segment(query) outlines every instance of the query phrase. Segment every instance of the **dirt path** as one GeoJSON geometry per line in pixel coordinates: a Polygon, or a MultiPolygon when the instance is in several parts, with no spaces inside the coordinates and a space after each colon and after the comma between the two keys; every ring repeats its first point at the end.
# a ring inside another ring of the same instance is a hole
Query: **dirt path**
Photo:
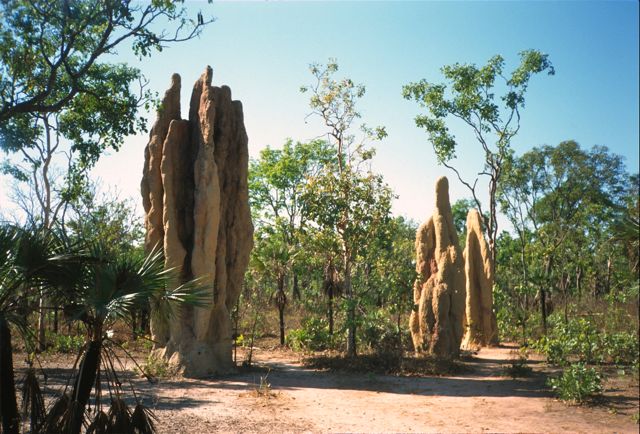
{"type": "Polygon", "coordinates": [[[339,374],[304,369],[291,353],[256,351],[255,358],[258,364],[271,369],[266,379],[270,392],[260,395],[255,392],[261,382],[261,373],[239,374],[222,379],[204,380],[166,380],[154,386],[142,386],[145,394],[155,407],[160,420],[160,433],[202,433],[226,431],[241,432],[446,432],[638,432],[638,426],[629,416],[638,409],[637,396],[616,392],[615,387],[610,387],[612,394],[605,407],[569,407],[553,399],[544,386],[544,376],[538,372],[528,378],[515,380],[502,376],[503,368],[510,359],[509,348],[483,349],[469,364],[470,369],[464,375],[451,377],[401,377],[360,374],[339,374]]]}

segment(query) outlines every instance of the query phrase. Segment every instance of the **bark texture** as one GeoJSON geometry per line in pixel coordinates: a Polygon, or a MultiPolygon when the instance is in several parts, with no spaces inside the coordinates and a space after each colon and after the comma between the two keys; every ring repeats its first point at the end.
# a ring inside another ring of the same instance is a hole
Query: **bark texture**
{"type": "Polygon", "coordinates": [[[141,187],[146,218],[146,235],[145,246],[148,252],[157,245],[164,247],[166,268],[177,267],[181,273],[174,286],[197,277],[210,289],[208,308],[183,307],[178,318],[170,319],[154,316],[152,324],[152,333],[160,354],[182,369],[185,375],[199,376],[228,372],[233,368],[230,311],[238,299],[253,242],[253,232],[248,199],[248,140],[243,119],[242,103],[232,100],[229,87],[211,87],[212,71],[209,66],[192,88],[188,120],[180,119],[180,75],[173,74],[171,86],[165,95],[145,151],[145,162],[141,187]]]}
{"type": "Polygon", "coordinates": [[[430,219],[419,227],[416,236],[416,269],[418,277],[414,285],[414,307],[410,319],[410,329],[414,346],[416,352],[425,352],[443,357],[458,357],[464,330],[463,326],[465,307],[465,280],[463,259],[453,221],[448,192],[448,181],[446,177],[440,177],[436,183],[436,204],[434,213],[430,219]]]}
{"type": "Polygon", "coordinates": [[[493,278],[491,267],[489,247],[483,235],[480,214],[476,209],[471,209],[468,213],[466,225],[467,229],[467,236],[464,254],[465,263],[466,295],[465,334],[462,347],[469,350],[476,350],[484,346],[488,346],[498,344],[496,315],[493,311],[493,298],[492,294],[493,278]]]}

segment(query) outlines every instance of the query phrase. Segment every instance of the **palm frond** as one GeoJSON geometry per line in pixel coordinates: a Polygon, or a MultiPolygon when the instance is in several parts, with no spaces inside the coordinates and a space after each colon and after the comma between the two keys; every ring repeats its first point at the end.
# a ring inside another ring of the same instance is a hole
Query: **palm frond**
{"type": "Polygon", "coordinates": [[[202,276],[182,284],[175,288],[165,287],[161,293],[152,298],[152,304],[154,315],[158,315],[161,318],[173,318],[177,315],[175,307],[182,304],[200,308],[208,306],[213,300],[211,287],[205,283],[208,276],[202,276]]]}
{"type": "Polygon", "coordinates": [[[135,408],[131,417],[131,424],[132,432],[139,434],[154,434],[158,432],[155,426],[155,422],[157,422],[157,416],[153,412],[153,411],[140,403],[138,403],[135,408]]]}
{"type": "Polygon", "coordinates": [[[110,423],[108,415],[104,411],[99,411],[89,425],[87,429],[86,434],[106,434],[112,432],[110,423]]]}
{"type": "Polygon", "coordinates": [[[117,397],[112,399],[110,408],[108,412],[110,429],[112,433],[128,433],[132,432],[131,427],[131,413],[124,400],[117,397]]]}
{"type": "Polygon", "coordinates": [[[72,402],[68,394],[65,393],[56,399],[48,411],[42,427],[41,432],[56,434],[65,432],[69,425],[69,419],[71,415],[72,402]]]}

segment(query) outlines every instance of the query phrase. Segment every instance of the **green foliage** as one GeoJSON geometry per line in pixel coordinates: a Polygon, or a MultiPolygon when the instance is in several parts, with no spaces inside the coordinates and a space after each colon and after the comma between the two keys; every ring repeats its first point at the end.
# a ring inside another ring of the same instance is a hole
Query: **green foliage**
{"type": "Polygon", "coordinates": [[[147,356],[144,362],[141,367],[143,374],[148,377],[153,378],[165,378],[170,377],[176,374],[176,369],[170,365],[166,358],[160,356],[153,352],[150,352],[147,356]]]}
{"type": "MultiPolygon", "coordinates": [[[[311,114],[319,117],[326,128],[327,139],[335,156],[331,163],[324,166],[322,171],[310,178],[306,184],[303,199],[308,205],[309,215],[319,227],[321,232],[331,232],[338,242],[341,264],[338,274],[342,276],[343,295],[345,299],[347,334],[347,351],[351,357],[356,354],[356,341],[357,307],[360,300],[352,281],[359,266],[366,266],[362,260],[364,253],[375,238],[371,236],[390,220],[390,211],[393,194],[380,175],[373,172],[368,162],[375,154],[369,143],[383,139],[387,134],[383,126],[372,128],[364,124],[360,126],[361,137],[356,137],[353,131],[356,120],[362,117],[355,106],[365,93],[365,86],[354,83],[350,78],[337,78],[338,64],[331,58],[327,65],[315,64],[310,65],[310,70],[315,80],[311,85],[302,87],[301,91],[310,93],[311,114]]],[[[325,262],[336,265],[330,255],[325,262]]]]}
{"type": "Polygon", "coordinates": [[[286,342],[289,346],[296,351],[322,351],[333,347],[334,343],[334,339],[329,333],[329,328],[326,319],[312,318],[303,321],[301,328],[288,331],[286,342]]]}
{"type": "MultiPolygon", "coordinates": [[[[193,38],[200,33],[202,26],[212,21],[187,19],[185,10],[179,2],[165,0],[149,2],[142,4],[109,0],[64,2],[8,0],[0,3],[0,14],[3,18],[3,26],[0,32],[0,122],[3,126],[7,120],[20,119],[23,114],[47,113],[55,112],[74,102],[75,96],[91,98],[96,90],[94,86],[104,82],[108,87],[100,87],[105,93],[99,95],[109,99],[109,90],[115,93],[121,84],[110,79],[104,81],[103,69],[106,65],[98,62],[130,42],[135,53],[140,57],[150,55],[153,49],[161,50],[165,44],[193,38]],[[165,30],[168,24],[175,24],[177,29],[173,31],[165,30]],[[160,21],[164,25],[156,26],[160,21]]],[[[122,84],[127,86],[135,81],[125,76],[122,84]]],[[[138,71],[133,78],[137,80],[140,76],[138,71]]]]}
{"type": "Polygon", "coordinates": [[[97,185],[86,185],[82,192],[69,204],[73,212],[72,216],[67,220],[66,225],[70,238],[87,242],[99,242],[108,247],[114,252],[139,255],[144,238],[144,228],[135,210],[135,204],[130,200],[122,200],[115,194],[99,194],[97,185]]]}
{"type": "Polygon", "coordinates": [[[407,99],[413,99],[429,110],[429,115],[416,116],[416,125],[426,129],[440,162],[446,162],[454,158],[457,142],[446,126],[444,119],[448,116],[456,117],[473,127],[479,140],[483,142],[483,134],[493,133],[497,136],[496,147],[501,152],[508,150],[511,138],[517,133],[519,126],[519,110],[524,107],[524,96],[532,75],[546,71],[552,76],[555,72],[547,55],[535,50],[527,50],[520,53],[521,64],[512,72],[510,79],[503,76],[504,60],[500,55],[493,56],[483,68],[472,64],[458,64],[445,66],[440,70],[449,83],[450,98],[447,94],[447,84],[432,84],[425,80],[407,85],[403,87],[403,96],[407,99]],[[500,109],[495,100],[496,79],[504,83],[506,91],[500,98],[505,107],[504,114],[500,109]]]}
{"type": "MultiPolygon", "coordinates": [[[[466,233],[466,225],[467,215],[469,210],[475,207],[475,202],[471,199],[460,199],[452,204],[451,209],[453,217],[454,224],[457,234],[464,236],[466,233]]],[[[461,244],[464,246],[464,243],[461,244]]]]}
{"type": "Polygon", "coordinates": [[[624,331],[608,332],[598,328],[593,321],[586,318],[571,318],[566,324],[559,316],[555,316],[550,319],[550,332],[534,343],[533,347],[545,355],[550,363],[565,366],[576,360],[590,364],[599,364],[609,362],[624,365],[631,365],[638,360],[639,343],[637,333],[633,331],[624,331]]]}
{"type": "Polygon", "coordinates": [[[552,76],[555,72],[547,55],[535,50],[520,51],[520,65],[509,75],[504,73],[504,59],[498,55],[491,58],[485,66],[479,67],[473,64],[455,64],[442,67],[441,71],[447,84],[434,84],[424,79],[404,86],[402,92],[405,99],[414,100],[428,112],[415,117],[417,127],[425,129],[439,163],[453,170],[458,178],[471,192],[477,209],[483,217],[485,213],[476,190],[480,175],[488,178],[488,199],[484,204],[488,209],[488,218],[484,218],[484,230],[488,236],[491,253],[491,262],[495,263],[495,243],[498,235],[496,190],[500,184],[504,168],[512,155],[511,142],[520,129],[521,113],[525,103],[525,96],[529,82],[534,74],[546,72],[552,76]],[[459,143],[446,125],[455,118],[471,129],[484,155],[484,164],[474,179],[463,179],[459,171],[449,164],[455,158],[459,143]],[[499,102],[496,95],[504,89],[499,102]]]}
{"type": "Polygon", "coordinates": [[[548,362],[561,365],[567,365],[575,358],[584,363],[597,363],[602,361],[601,358],[599,332],[590,321],[584,318],[570,319],[568,323],[564,323],[559,316],[555,316],[555,324],[551,324],[551,330],[548,335],[542,337],[533,347],[546,355],[548,362]]]}
{"type": "Polygon", "coordinates": [[[383,354],[398,353],[402,353],[403,349],[402,341],[407,342],[410,338],[405,327],[403,327],[399,330],[397,325],[392,319],[389,311],[381,309],[377,309],[362,316],[358,329],[358,337],[361,343],[375,352],[383,354]]]}
{"type": "Polygon", "coordinates": [[[561,400],[579,404],[583,403],[601,394],[602,392],[602,380],[600,374],[593,368],[588,368],[582,363],[577,363],[569,366],[563,370],[561,376],[554,378],[550,378],[547,383],[561,400]]]}
{"type": "Polygon", "coordinates": [[[620,365],[627,365],[635,363],[637,366],[640,350],[638,336],[637,332],[630,332],[623,331],[619,332],[607,333],[601,336],[601,341],[605,359],[615,364],[620,365]]]}
{"type": "Polygon", "coordinates": [[[57,333],[47,331],[47,341],[50,346],[49,346],[48,350],[56,353],[65,353],[78,354],[85,345],[85,337],[81,336],[68,335],[57,333]]]}
{"type": "Polygon", "coordinates": [[[273,149],[268,147],[260,151],[259,159],[251,161],[249,173],[249,189],[250,201],[254,219],[259,224],[269,223],[274,225],[285,224],[303,226],[307,216],[304,203],[301,199],[304,185],[307,179],[317,174],[324,166],[332,161],[334,154],[328,144],[322,140],[316,140],[305,143],[298,142],[294,144],[289,138],[281,149],[273,149]]]}

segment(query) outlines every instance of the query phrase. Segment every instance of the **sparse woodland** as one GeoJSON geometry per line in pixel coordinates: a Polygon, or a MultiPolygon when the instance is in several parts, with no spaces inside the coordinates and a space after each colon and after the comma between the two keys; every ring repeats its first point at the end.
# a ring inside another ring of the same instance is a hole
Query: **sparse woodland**
{"type": "MultiPolygon", "coordinates": [[[[415,103],[415,127],[425,132],[423,146],[433,148],[439,165],[431,168],[467,189],[468,197],[449,203],[424,224],[392,213],[395,192],[375,169],[376,147],[385,146],[386,129],[359,111],[368,90],[333,60],[312,64],[299,92],[309,103],[307,112],[299,115],[323,130],[320,137],[307,141],[294,137],[279,146],[265,147],[248,162],[248,200],[253,226],[253,245],[241,288],[222,291],[215,281],[192,272],[191,252],[168,264],[162,242],[149,242],[149,214],[160,220],[155,228],[198,246],[189,218],[171,229],[154,203],[145,204],[147,223],[137,215],[132,200],[104,193],[88,173],[104,153],[120,149],[124,137],[149,130],[152,121],[140,115],[146,109],[169,115],[138,69],[113,61],[116,48],[132,48],[139,57],[151,56],[158,49],[197,37],[214,20],[189,16],[180,1],[0,1],[0,149],[6,160],[0,170],[15,179],[14,199],[22,218],[0,220],[0,433],[163,433],[162,402],[151,403],[137,392],[184,374],[160,351],[158,325],[170,328],[185,312],[198,317],[225,296],[226,332],[216,337],[235,372],[259,374],[258,397],[271,396],[271,384],[256,354],[286,354],[310,369],[356,377],[379,375],[430,377],[462,372],[486,349],[505,345],[515,350],[503,376],[539,378],[542,389],[567,403],[608,407],[605,384],[612,378],[622,378],[637,397],[639,364],[640,178],[629,172],[622,157],[605,147],[568,140],[515,152],[512,145],[527,117],[525,102],[556,73],[552,57],[532,48],[519,53],[520,64],[510,66],[497,54],[482,65],[463,63],[442,66],[441,75],[406,84],[396,95],[415,103]],[[450,263],[462,264],[456,281],[482,279],[483,303],[472,316],[464,302],[469,283],[450,299],[460,305],[455,314],[456,339],[442,343],[442,324],[420,331],[417,317],[445,308],[420,298],[427,278],[444,266],[432,256],[449,247],[450,263]],[[464,173],[455,159],[466,147],[480,150],[483,157],[474,173],[464,173]],[[451,131],[453,122],[469,130],[475,141],[459,142],[451,131]],[[472,274],[464,261],[472,247],[481,253],[472,274]],[[476,318],[482,318],[487,336],[466,332],[476,318]],[[431,253],[422,255],[428,230],[437,231],[431,253]],[[61,369],[46,368],[50,359],[61,369]]],[[[179,190],[175,214],[185,212],[180,201],[191,192],[179,190]]],[[[149,182],[149,197],[169,197],[149,182]]],[[[233,240],[216,247],[232,258],[233,240]]],[[[222,175],[226,187],[242,170],[222,175]]],[[[634,403],[627,419],[638,422],[638,408],[634,403]]],[[[186,335],[172,330],[175,349],[186,335]]],[[[277,425],[276,430],[302,430],[310,427],[277,425]]],[[[212,339],[205,332],[193,332],[201,343],[212,339]]],[[[188,346],[184,354],[201,354],[199,347],[188,346]]],[[[244,426],[245,431],[263,431],[268,427],[244,426]]],[[[235,259],[226,259],[225,266],[236,271],[235,259]]],[[[223,223],[232,228],[235,220],[227,215],[223,223]]],[[[206,100],[196,107],[204,114],[206,100]]]]}

